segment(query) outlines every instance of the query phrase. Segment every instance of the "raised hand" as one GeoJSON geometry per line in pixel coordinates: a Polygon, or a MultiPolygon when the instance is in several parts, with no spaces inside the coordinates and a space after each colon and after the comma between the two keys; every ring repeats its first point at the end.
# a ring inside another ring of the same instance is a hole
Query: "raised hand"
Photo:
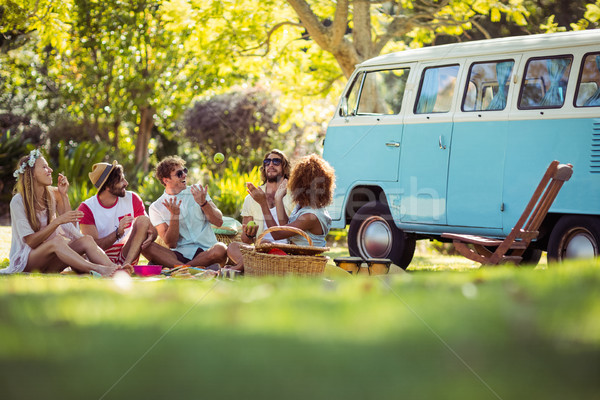
{"type": "Polygon", "coordinates": [[[258,203],[262,205],[267,203],[267,200],[265,192],[251,183],[246,183],[247,190],[251,197],[258,203]]]}
{"type": "Polygon", "coordinates": [[[197,185],[192,185],[191,188],[191,192],[196,202],[200,205],[204,205],[207,200],[206,201],[206,196],[208,192],[208,185],[204,186],[206,187],[201,187],[203,186],[199,184],[197,185]]]}
{"type": "Polygon", "coordinates": [[[287,187],[288,179],[283,179],[279,184],[277,190],[275,194],[275,198],[276,200],[280,200],[284,198],[287,192],[287,187]]]}
{"type": "Polygon", "coordinates": [[[66,176],[59,172],[57,186],[59,194],[62,196],[67,196],[69,185],[68,178],[67,180],[66,176]]]}
{"type": "Polygon", "coordinates": [[[180,213],[180,206],[183,200],[179,200],[179,201],[175,198],[171,198],[164,200],[162,203],[172,215],[179,215],[180,213]]]}

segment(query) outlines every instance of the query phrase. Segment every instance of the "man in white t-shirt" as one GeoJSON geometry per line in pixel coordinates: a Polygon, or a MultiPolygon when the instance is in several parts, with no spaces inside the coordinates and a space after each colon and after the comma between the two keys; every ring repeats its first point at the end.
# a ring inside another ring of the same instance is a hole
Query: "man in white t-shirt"
{"type": "Polygon", "coordinates": [[[113,160],[113,163],[95,163],[89,177],[92,183],[98,190],[97,195],[85,200],[78,208],[84,215],[80,222],[80,228],[82,233],[93,237],[96,242],[105,252],[114,263],[122,265],[137,263],[140,253],[153,246],[160,246],[153,241],[157,238],[157,233],[146,213],[144,205],[140,197],[136,193],[126,190],[128,183],[124,175],[122,166],[113,160]]]}
{"type": "MultiPolygon", "coordinates": [[[[286,221],[281,224],[283,225],[287,223],[287,218],[295,207],[289,193],[283,197],[284,208],[287,215],[279,217],[276,210],[275,203],[275,194],[278,189],[285,190],[289,176],[291,167],[289,162],[284,153],[277,149],[273,149],[265,155],[260,169],[262,180],[262,186],[259,188],[264,191],[267,199],[268,205],[275,220],[286,221]]],[[[247,195],[242,206],[242,231],[241,238],[244,243],[250,244],[254,243],[256,236],[260,235],[267,228],[261,207],[250,195],[247,195]],[[256,222],[249,225],[250,221],[256,222]]],[[[242,259],[239,244],[231,243],[228,249],[228,255],[230,259],[236,262],[236,268],[242,270],[242,259]]],[[[274,242],[273,236],[269,233],[263,237],[262,241],[274,242]]],[[[288,243],[287,239],[283,239],[275,242],[288,243]]]]}
{"type": "Polygon", "coordinates": [[[162,265],[181,264],[206,267],[218,268],[216,264],[224,264],[227,256],[227,247],[222,243],[218,242],[210,224],[220,227],[223,223],[222,214],[213,202],[208,194],[208,187],[200,185],[187,186],[187,171],[184,160],[176,156],[170,156],[162,160],[156,167],[155,176],[165,187],[165,192],[161,197],[151,204],[149,211],[150,218],[160,237],[170,249],[165,248],[161,249],[152,248],[151,254],[145,256],[153,261],[162,265]]]}

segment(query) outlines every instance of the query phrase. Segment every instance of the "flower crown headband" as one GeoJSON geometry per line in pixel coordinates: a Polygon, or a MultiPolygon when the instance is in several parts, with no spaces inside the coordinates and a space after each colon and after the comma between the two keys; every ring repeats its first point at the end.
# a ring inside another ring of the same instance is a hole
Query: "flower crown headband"
{"type": "Polygon", "coordinates": [[[35,149],[30,152],[28,159],[26,160],[22,163],[21,164],[18,169],[14,171],[13,176],[14,177],[18,180],[18,178],[20,174],[24,174],[26,166],[29,165],[29,167],[33,168],[37,159],[41,157],[41,153],[39,149],[35,149]]]}

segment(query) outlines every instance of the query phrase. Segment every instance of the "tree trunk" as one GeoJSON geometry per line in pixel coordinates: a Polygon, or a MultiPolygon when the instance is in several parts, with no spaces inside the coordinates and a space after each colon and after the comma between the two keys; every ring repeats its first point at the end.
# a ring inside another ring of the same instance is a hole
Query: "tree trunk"
{"type": "Polygon", "coordinates": [[[153,117],[156,111],[152,106],[145,106],[140,109],[140,124],[139,124],[135,150],[135,158],[136,164],[141,165],[143,171],[148,172],[148,152],[149,142],[151,138],[151,134],[154,123],[153,117]]]}

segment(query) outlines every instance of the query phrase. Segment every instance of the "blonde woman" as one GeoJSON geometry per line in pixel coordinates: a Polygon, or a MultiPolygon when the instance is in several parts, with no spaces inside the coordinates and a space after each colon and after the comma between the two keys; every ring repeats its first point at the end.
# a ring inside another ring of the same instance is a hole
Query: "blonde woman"
{"type": "MultiPolygon", "coordinates": [[[[110,261],[104,252],[97,246],[92,237],[82,235],[76,226],[84,213],[72,210],[67,195],[69,184],[65,175],[59,174],[57,187],[52,187],[52,170],[37,148],[20,159],[17,170],[13,174],[17,181],[10,205],[12,232],[12,239],[9,257],[9,267],[0,271],[1,274],[37,271],[47,273],[57,273],[69,266],[76,271],[84,273],[94,271],[105,276],[110,276],[120,267],[110,261]]],[[[128,271],[130,266],[125,266],[128,271]]]]}

